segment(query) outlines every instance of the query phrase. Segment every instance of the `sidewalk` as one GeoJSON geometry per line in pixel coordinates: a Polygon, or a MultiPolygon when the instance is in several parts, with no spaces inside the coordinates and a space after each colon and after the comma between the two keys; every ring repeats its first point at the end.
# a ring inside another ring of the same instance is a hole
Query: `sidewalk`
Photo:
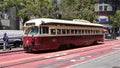
{"type": "Polygon", "coordinates": [[[117,39],[105,39],[105,41],[117,40],[120,40],[120,36],[118,37],[115,38],[117,39]]]}
{"type": "Polygon", "coordinates": [[[12,48],[11,50],[7,49],[5,51],[2,49],[0,49],[0,54],[3,53],[7,53],[14,52],[23,51],[23,48],[12,48]]]}
{"type": "Polygon", "coordinates": [[[116,39],[120,40],[120,36],[116,38],[116,39]]]}

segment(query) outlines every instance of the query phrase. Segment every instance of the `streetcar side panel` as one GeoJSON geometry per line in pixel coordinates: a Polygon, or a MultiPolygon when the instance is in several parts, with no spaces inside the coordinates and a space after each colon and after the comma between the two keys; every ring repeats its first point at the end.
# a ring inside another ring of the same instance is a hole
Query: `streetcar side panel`
{"type": "Polygon", "coordinates": [[[85,46],[93,44],[95,41],[99,41],[103,42],[104,40],[103,35],[96,35],[98,36],[92,35],[82,35],[76,36],[72,35],[74,36],[53,36],[39,37],[35,37],[35,43],[36,44],[32,45],[32,37],[24,37],[24,48],[27,49],[27,47],[31,49],[31,51],[47,50],[56,50],[60,48],[60,47],[64,45],[66,48],[70,45],[73,44],[71,45],[78,46],[85,46]],[[29,43],[28,41],[29,38],[29,43]]]}

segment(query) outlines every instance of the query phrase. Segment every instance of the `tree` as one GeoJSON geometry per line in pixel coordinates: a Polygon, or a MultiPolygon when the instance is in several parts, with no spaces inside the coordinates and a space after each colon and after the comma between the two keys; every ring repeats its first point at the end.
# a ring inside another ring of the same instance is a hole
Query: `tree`
{"type": "Polygon", "coordinates": [[[18,10],[18,14],[17,12],[18,16],[22,17],[24,22],[25,22],[31,18],[32,17],[36,18],[45,17],[51,17],[52,16],[50,10],[51,12],[51,7],[52,7],[50,3],[49,4],[48,0],[4,0],[4,7],[7,7],[5,8],[10,7],[16,7],[18,10]]]}
{"type": "Polygon", "coordinates": [[[46,0],[27,0],[22,3],[25,4],[23,9],[21,11],[20,9],[19,16],[20,14],[23,18],[26,14],[28,17],[33,17],[31,16],[38,17],[49,17],[50,15],[49,11],[51,7],[50,3],[46,0]]]}
{"type": "Polygon", "coordinates": [[[84,19],[92,22],[94,18],[93,19],[94,7],[94,3],[98,0],[62,0],[62,4],[61,5],[60,10],[62,13],[63,18],[68,19],[77,19],[75,18],[80,19],[84,19]]]}
{"type": "Polygon", "coordinates": [[[20,5],[23,4],[24,8],[23,8],[18,11],[18,15],[22,17],[24,19],[29,19],[31,17],[39,18],[42,17],[59,18],[60,17],[61,18],[62,16],[62,19],[84,19],[92,22],[93,21],[94,5],[94,3],[98,0],[61,0],[61,4],[59,5],[52,5],[49,1],[51,0],[15,0],[13,1],[15,2],[11,2],[14,0],[4,0],[7,1],[4,3],[8,6],[15,6],[19,8],[20,5]],[[56,17],[53,16],[57,14],[61,14],[60,15],[59,17],[56,17]]]}
{"type": "Polygon", "coordinates": [[[5,11],[8,7],[10,12],[9,13],[10,25],[10,29],[15,30],[15,29],[18,30],[19,28],[19,19],[17,13],[18,13],[17,8],[17,7],[21,1],[22,0],[4,0],[3,3],[5,9],[5,11]]]}
{"type": "Polygon", "coordinates": [[[2,3],[5,1],[1,0],[0,1],[0,12],[3,12],[4,8],[4,4],[2,3]]]}
{"type": "Polygon", "coordinates": [[[112,21],[112,25],[115,27],[119,27],[120,25],[120,10],[117,10],[115,13],[115,15],[110,17],[110,21],[112,21]]]}
{"type": "Polygon", "coordinates": [[[113,25],[112,29],[112,33],[114,38],[116,39],[116,36],[118,35],[116,35],[119,29],[116,28],[119,27],[120,27],[120,10],[117,10],[113,16],[110,16],[110,20],[112,23],[112,27],[113,25]]]}

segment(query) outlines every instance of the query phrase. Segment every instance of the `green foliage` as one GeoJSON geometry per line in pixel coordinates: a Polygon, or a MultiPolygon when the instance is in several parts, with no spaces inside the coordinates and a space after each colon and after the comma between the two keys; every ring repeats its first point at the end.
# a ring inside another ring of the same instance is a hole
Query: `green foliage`
{"type": "Polygon", "coordinates": [[[32,16],[37,17],[43,17],[48,16],[49,13],[48,12],[51,7],[50,3],[48,1],[44,0],[26,0],[28,1],[24,1],[24,7],[25,5],[24,9],[20,10],[19,14],[22,16],[24,16],[24,14],[28,16],[28,17],[32,16]]]}
{"type": "Polygon", "coordinates": [[[92,22],[94,18],[93,19],[94,7],[94,3],[98,0],[63,0],[61,5],[60,10],[63,14],[62,14],[64,19],[77,19],[75,18],[80,19],[84,19],[92,22]]]}
{"type": "Polygon", "coordinates": [[[23,18],[27,17],[29,18],[33,16],[34,17],[38,17],[38,18],[42,17],[46,17],[55,18],[54,15],[54,14],[59,13],[63,14],[62,15],[62,19],[84,19],[92,22],[94,18],[93,19],[94,7],[94,3],[99,0],[60,0],[62,1],[60,5],[59,6],[57,5],[51,5],[53,4],[49,2],[53,0],[3,0],[5,1],[4,3],[4,7],[14,7],[14,6],[18,8],[19,10],[19,7],[22,3],[22,7],[23,6],[25,7],[23,8],[18,11],[18,15],[23,17],[23,18]]]}
{"type": "Polygon", "coordinates": [[[114,16],[111,16],[110,19],[112,22],[112,24],[115,28],[116,27],[120,26],[120,10],[117,10],[114,16]]]}
{"type": "Polygon", "coordinates": [[[0,1],[0,12],[3,12],[5,10],[4,3],[3,2],[5,1],[1,0],[0,1]]]}
{"type": "Polygon", "coordinates": [[[46,17],[51,16],[49,14],[51,13],[49,13],[51,6],[51,4],[46,0],[4,0],[4,7],[7,7],[5,8],[10,7],[16,7],[20,10],[18,11],[18,15],[23,17],[23,18],[27,16],[29,19],[31,16],[38,17],[46,17]],[[21,6],[21,3],[24,8],[23,9],[19,9],[20,6],[21,6]]]}
{"type": "Polygon", "coordinates": [[[4,0],[4,6],[7,7],[12,7],[17,6],[25,0],[4,0]]]}

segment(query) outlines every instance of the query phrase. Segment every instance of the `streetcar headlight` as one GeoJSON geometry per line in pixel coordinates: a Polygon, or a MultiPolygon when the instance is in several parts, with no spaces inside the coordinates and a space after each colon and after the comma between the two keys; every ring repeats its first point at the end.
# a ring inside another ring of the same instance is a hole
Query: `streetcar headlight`
{"type": "Polygon", "coordinates": [[[27,40],[26,43],[27,45],[29,42],[29,40],[27,40]]]}

